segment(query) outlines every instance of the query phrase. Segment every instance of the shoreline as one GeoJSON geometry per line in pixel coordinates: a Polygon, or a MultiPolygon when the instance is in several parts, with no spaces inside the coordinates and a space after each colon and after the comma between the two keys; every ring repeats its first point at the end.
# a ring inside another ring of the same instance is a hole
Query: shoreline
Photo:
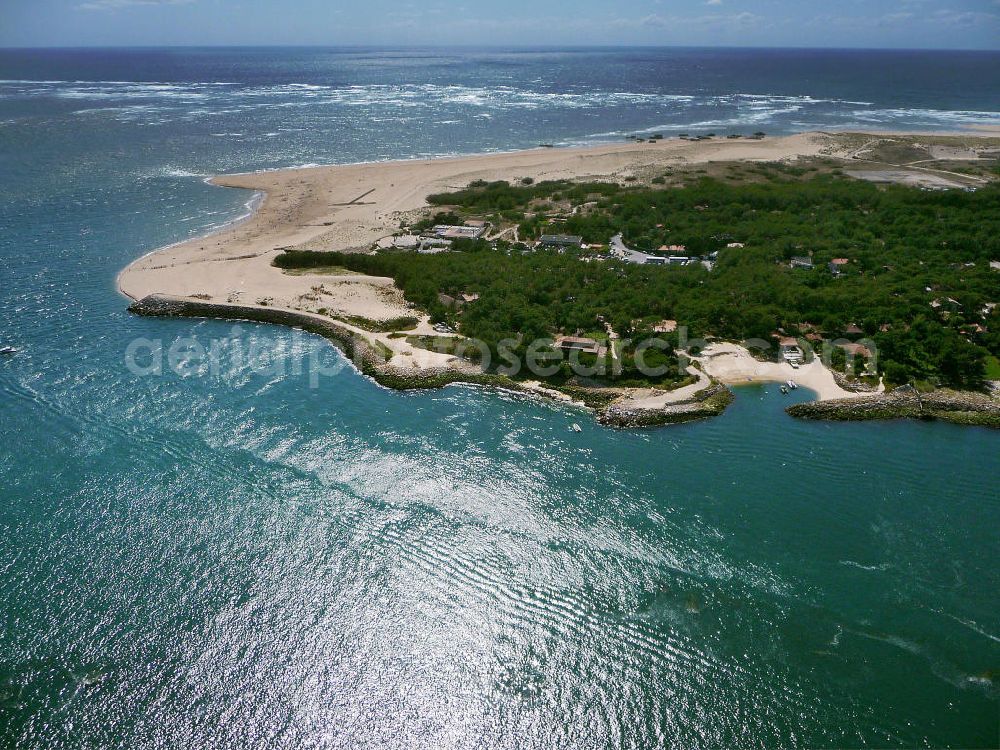
{"type": "MultiPolygon", "coordinates": [[[[123,288],[121,279],[131,266],[156,254],[196,240],[204,240],[215,234],[237,226],[244,222],[251,220],[267,199],[267,193],[263,191],[256,191],[244,205],[247,210],[242,214],[211,229],[206,233],[172,243],[149,251],[140,256],[119,270],[115,277],[115,286],[118,293],[134,302],[139,300],[123,288]]],[[[215,187],[223,187],[213,182],[215,176],[202,178],[202,182],[215,187]]]]}
{"type": "MultiPolygon", "coordinates": [[[[381,321],[418,316],[418,325],[406,334],[435,335],[427,316],[412,308],[390,278],[342,272],[286,274],[271,263],[285,248],[366,251],[378,240],[397,232],[401,221],[426,209],[426,195],[464,188],[471,180],[584,179],[643,182],[664,169],[722,161],[792,161],[823,156],[849,162],[848,155],[836,153],[840,133],[808,132],[788,136],[692,141],[672,139],[581,147],[539,148],[472,155],[279,169],[209,177],[205,181],[213,186],[253,190],[247,213],[202,235],[153,250],[132,261],[116,275],[117,290],[132,302],[130,311],[156,316],[166,300],[174,306],[168,314],[201,317],[231,317],[240,309],[244,318],[265,321],[288,316],[314,327],[328,322],[354,341],[341,347],[349,356],[359,340],[387,354],[381,366],[369,361],[361,371],[388,387],[434,387],[455,381],[496,385],[553,398],[552,387],[507,379],[503,383],[465,360],[413,346],[405,338],[361,329],[344,319],[381,321]]],[[[787,363],[753,363],[753,372],[745,372],[744,350],[731,344],[701,361],[708,385],[695,392],[689,387],[676,394],[639,389],[631,395],[610,389],[615,399],[582,397],[604,423],[630,427],[720,414],[718,391],[696,398],[704,390],[751,380],[773,382],[798,379],[822,401],[860,397],[839,387],[828,370],[817,362],[794,371],[787,363]],[[716,398],[708,408],[701,402],[716,398]]]]}
{"type": "Polygon", "coordinates": [[[471,364],[461,367],[400,368],[383,358],[367,333],[347,324],[314,314],[284,309],[206,302],[159,295],[150,295],[132,303],[127,310],[133,314],[150,317],[187,318],[245,321],[294,327],[323,337],[336,347],[357,370],[380,386],[396,390],[422,390],[462,384],[471,386],[488,387],[584,408],[595,414],[599,424],[615,427],[642,427],[690,421],[720,414],[733,398],[730,391],[718,383],[712,383],[688,397],[670,400],[656,408],[635,405],[617,398],[604,402],[598,389],[575,387],[561,388],[535,381],[521,380],[483,371],[471,364]]]}

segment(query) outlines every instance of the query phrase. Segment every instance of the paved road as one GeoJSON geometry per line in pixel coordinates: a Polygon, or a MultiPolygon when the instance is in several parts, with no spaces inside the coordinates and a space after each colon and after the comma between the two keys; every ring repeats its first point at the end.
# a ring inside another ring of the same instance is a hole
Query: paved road
{"type": "Polygon", "coordinates": [[[642,264],[647,262],[649,255],[629,248],[623,242],[621,232],[611,238],[609,244],[611,250],[615,253],[621,256],[627,261],[642,264]]]}

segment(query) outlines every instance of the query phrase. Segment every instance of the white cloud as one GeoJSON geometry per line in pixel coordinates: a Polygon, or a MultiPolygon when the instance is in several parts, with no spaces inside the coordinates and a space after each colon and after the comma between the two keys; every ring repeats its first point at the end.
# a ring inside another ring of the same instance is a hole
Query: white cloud
{"type": "Polygon", "coordinates": [[[935,21],[942,24],[955,27],[976,27],[980,25],[996,23],[1000,18],[996,14],[985,12],[963,11],[957,11],[949,9],[945,9],[934,12],[933,16],[935,21]]]}
{"type": "Polygon", "coordinates": [[[75,7],[79,10],[92,11],[110,11],[133,7],[142,6],[182,5],[194,2],[193,0],[90,0],[75,7]]]}
{"type": "Polygon", "coordinates": [[[763,19],[759,16],[749,12],[743,12],[727,18],[729,21],[742,26],[748,26],[756,24],[763,19]]]}
{"type": "MultiPolygon", "coordinates": [[[[949,28],[961,31],[1000,25],[1000,14],[987,12],[963,11],[941,9],[931,12],[913,12],[905,10],[874,16],[859,15],[855,16],[841,16],[823,15],[814,17],[804,24],[810,27],[835,27],[841,31],[866,32],[876,28],[899,33],[911,33],[915,30],[938,29],[949,28]]],[[[906,0],[900,5],[919,11],[918,5],[921,0],[906,0]]]]}
{"type": "Polygon", "coordinates": [[[644,27],[663,28],[669,25],[671,21],[657,14],[651,14],[639,20],[639,25],[644,27]]]}
{"type": "Polygon", "coordinates": [[[742,12],[733,14],[723,14],[717,13],[698,16],[665,16],[654,13],[641,18],[617,18],[612,21],[612,25],[618,28],[686,28],[740,29],[760,25],[763,20],[762,17],[749,12],[742,12]]]}
{"type": "Polygon", "coordinates": [[[723,2],[722,0],[706,0],[705,5],[712,6],[720,6],[724,3],[723,2]]]}

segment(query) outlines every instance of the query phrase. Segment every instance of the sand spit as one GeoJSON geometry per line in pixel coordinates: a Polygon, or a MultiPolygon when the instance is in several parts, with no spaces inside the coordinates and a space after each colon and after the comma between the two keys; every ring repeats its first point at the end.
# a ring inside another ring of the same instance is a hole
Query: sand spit
{"type": "MultiPolygon", "coordinates": [[[[249,216],[210,235],[178,243],[142,256],[118,274],[119,290],[134,301],[133,309],[143,314],[159,314],[232,317],[297,324],[306,321],[311,328],[337,328],[334,341],[348,337],[379,353],[384,365],[361,368],[381,382],[415,383],[424,388],[456,381],[498,383],[463,359],[413,346],[406,338],[368,331],[348,323],[350,318],[383,321],[404,317],[418,317],[418,325],[406,334],[434,334],[427,317],[408,304],[389,278],[350,273],[344,269],[324,269],[323,273],[287,273],[271,265],[274,258],[288,248],[366,252],[378,240],[397,231],[401,220],[425,207],[427,194],[463,188],[474,180],[636,179],[644,181],[667,168],[718,161],[786,161],[819,156],[849,157],[835,134],[805,133],[785,137],[757,139],[670,140],[566,149],[549,148],[451,158],[301,168],[214,177],[211,184],[250,191],[263,196],[249,216]]],[[[700,357],[696,384],[669,392],[616,390],[609,404],[608,394],[597,400],[608,424],[633,425],[680,421],[719,412],[725,407],[717,386],[753,380],[796,381],[826,400],[855,396],[837,386],[831,373],[817,362],[796,370],[785,364],[759,362],[735,345],[718,345],[700,357]]],[[[549,396],[549,388],[520,383],[515,388],[549,396]]]]}

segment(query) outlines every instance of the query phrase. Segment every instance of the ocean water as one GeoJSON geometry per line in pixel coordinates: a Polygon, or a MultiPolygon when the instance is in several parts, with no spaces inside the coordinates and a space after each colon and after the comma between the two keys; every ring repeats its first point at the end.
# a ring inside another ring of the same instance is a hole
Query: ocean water
{"type": "Polygon", "coordinates": [[[0,364],[0,741],[21,748],[190,747],[642,748],[997,746],[1000,655],[1000,433],[933,423],[832,424],[792,421],[781,408],[808,393],[781,396],[773,386],[739,388],[735,404],[718,420],[655,430],[615,432],[570,408],[468,387],[402,394],[381,389],[349,368],[312,384],[290,365],[305,358],[342,362],[325,341],[265,325],[132,318],[113,284],[118,269],[140,254],[239,217],[249,196],[204,185],[204,175],[228,171],[615,140],[627,132],[786,132],[815,127],[953,128],[1000,121],[1000,55],[987,53],[683,50],[269,50],[0,51],[0,342],[21,349],[0,364]],[[218,345],[229,365],[216,374],[136,375],[126,367],[126,351],[139,338],[168,344],[188,335],[218,345]],[[275,354],[270,372],[239,364],[238,351],[254,343],[275,354]]]}

